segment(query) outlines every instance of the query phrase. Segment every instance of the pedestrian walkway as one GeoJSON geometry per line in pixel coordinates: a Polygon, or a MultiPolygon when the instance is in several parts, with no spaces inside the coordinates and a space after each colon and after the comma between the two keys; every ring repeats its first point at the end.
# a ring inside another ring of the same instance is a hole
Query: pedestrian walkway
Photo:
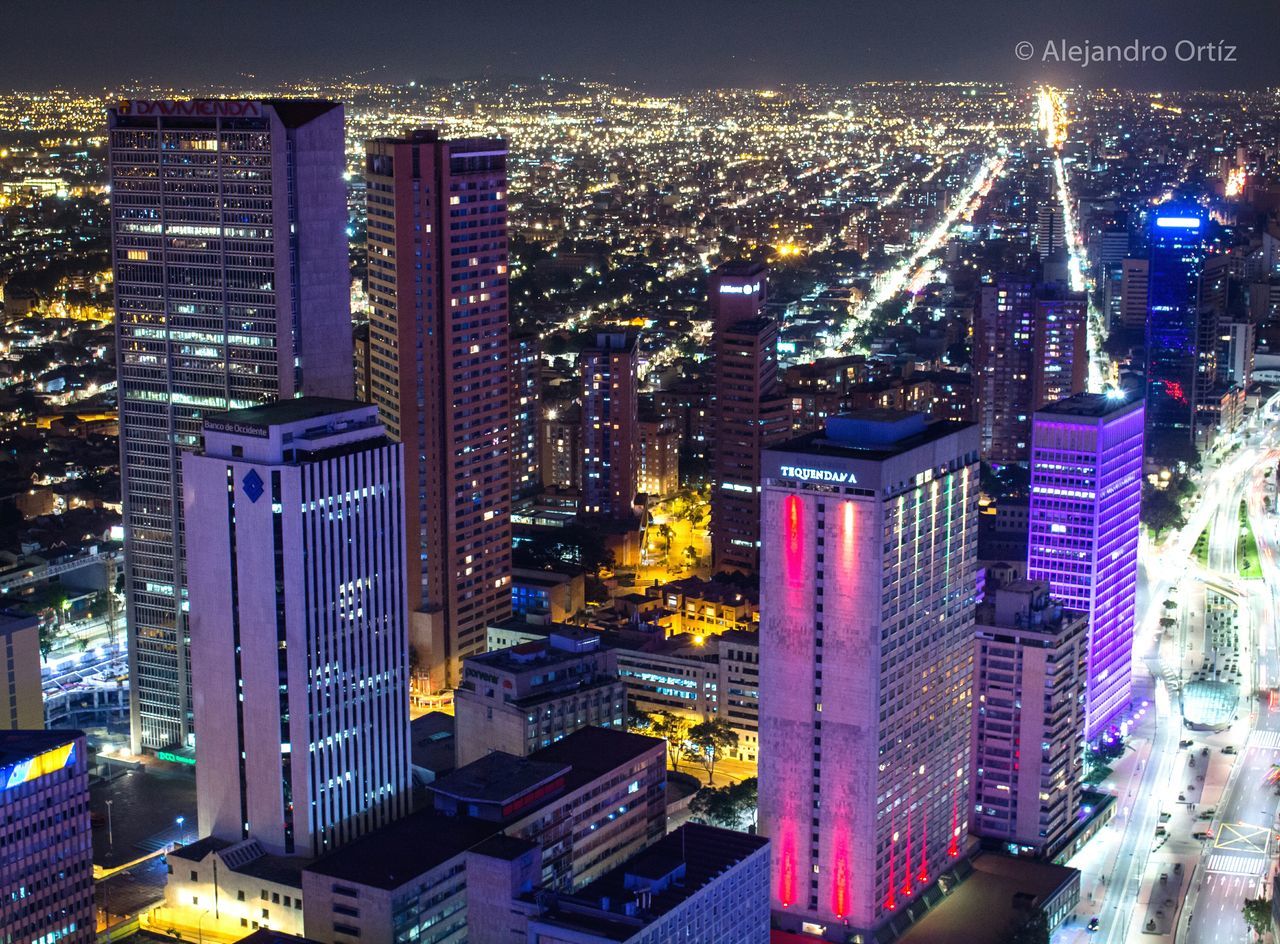
{"type": "Polygon", "coordinates": [[[1265,731],[1255,731],[1250,735],[1247,747],[1268,750],[1280,750],[1280,730],[1269,730],[1265,731]]]}
{"type": "Polygon", "coordinates": [[[1237,875],[1257,875],[1262,873],[1266,867],[1267,861],[1265,856],[1219,854],[1213,854],[1208,857],[1205,867],[1206,871],[1237,875]]]}

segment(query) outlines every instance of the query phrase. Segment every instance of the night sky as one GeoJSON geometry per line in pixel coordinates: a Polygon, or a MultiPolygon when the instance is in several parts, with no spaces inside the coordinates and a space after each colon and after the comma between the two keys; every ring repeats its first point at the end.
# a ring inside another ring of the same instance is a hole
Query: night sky
{"type": "Polygon", "coordinates": [[[1280,30],[1280,4],[1273,0],[801,0],[682,0],[585,2],[581,0],[370,0],[48,0],[7,0],[3,6],[7,38],[0,60],[0,86],[24,89],[114,86],[131,82],[177,84],[235,83],[240,72],[273,81],[371,71],[368,77],[393,81],[475,78],[519,79],[549,74],[617,81],[662,91],[711,86],[765,87],[788,82],[845,82],[894,79],[1032,81],[1142,88],[1252,88],[1280,85],[1280,60],[1274,41],[1280,30]],[[1046,42],[1163,44],[1166,62],[1086,67],[1043,61],[1046,42]],[[1236,62],[1176,62],[1179,41],[1234,45],[1236,62]],[[1019,62],[1014,47],[1030,42],[1031,62],[1019,62]]]}

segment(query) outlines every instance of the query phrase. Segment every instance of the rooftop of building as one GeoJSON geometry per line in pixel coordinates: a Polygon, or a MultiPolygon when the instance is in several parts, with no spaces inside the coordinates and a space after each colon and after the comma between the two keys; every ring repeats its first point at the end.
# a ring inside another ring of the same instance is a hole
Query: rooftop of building
{"type": "Polygon", "coordinates": [[[33,615],[10,609],[0,610],[0,637],[9,635],[39,627],[39,616],[33,615]]]}
{"type": "Polygon", "coordinates": [[[598,651],[599,634],[593,637],[564,635],[562,638],[555,627],[530,626],[531,631],[547,634],[542,638],[464,658],[463,681],[467,681],[467,668],[480,668],[517,674],[535,671],[543,675],[547,684],[555,684],[566,680],[562,678],[545,678],[546,670],[561,666],[569,666],[580,662],[598,651]],[[586,645],[594,641],[597,645],[586,645]]]}
{"type": "Polygon", "coordinates": [[[1041,414],[1098,418],[1131,410],[1142,401],[1138,396],[1089,393],[1080,393],[1072,396],[1043,405],[1036,412],[1041,414]]]}
{"type": "Polygon", "coordinates": [[[722,263],[714,269],[714,274],[738,277],[747,277],[766,272],[766,267],[763,262],[751,260],[731,260],[722,263]]]}
{"type": "Polygon", "coordinates": [[[1013,923],[1026,911],[1018,906],[1021,896],[1029,896],[1032,907],[1041,907],[1067,886],[1079,880],[1079,872],[1074,869],[1034,860],[987,854],[972,860],[973,872],[949,895],[917,921],[898,940],[898,944],[952,944],[958,940],[969,944],[1003,944],[1008,940],[1013,923]]]}
{"type": "Polygon", "coordinates": [[[701,600],[732,605],[753,604],[759,601],[759,589],[747,588],[733,584],[714,581],[692,576],[660,585],[656,590],[662,593],[676,593],[701,600]]]}
{"type": "Polygon", "coordinates": [[[300,398],[283,399],[260,405],[207,415],[206,419],[222,422],[266,427],[284,425],[368,408],[372,405],[360,401],[323,397],[302,397],[300,398]]]}
{"type": "Polygon", "coordinates": [[[239,939],[239,944],[320,944],[313,939],[300,937],[280,931],[267,928],[260,928],[246,937],[239,939]]]}
{"type": "Polygon", "coordinates": [[[506,805],[522,795],[560,778],[567,778],[571,768],[570,763],[535,760],[531,757],[521,757],[501,751],[492,751],[484,756],[440,778],[430,785],[432,792],[465,802],[506,805]]]}
{"type": "Polygon", "coordinates": [[[454,768],[455,746],[455,718],[443,712],[433,711],[412,720],[410,724],[410,743],[412,764],[437,775],[454,768]]]}
{"type": "Polygon", "coordinates": [[[662,748],[665,742],[660,739],[607,728],[589,726],[580,729],[523,758],[499,751],[494,751],[432,783],[430,790],[459,801],[506,805],[522,795],[562,777],[565,785],[555,795],[574,791],[604,774],[637,761],[655,748],[662,748]]]}
{"type": "Polygon", "coordinates": [[[462,816],[446,816],[429,808],[409,815],[362,838],[310,864],[304,871],[353,883],[390,891],[443,864],[492,837],[500,829],[498,824],[462,816]]]}
{"type": "Polygon", "coordinates": [[[237,872],[279,885],[301,888],[301,875],[308,862],[303,858],[268,855],[258,841],[251,839],[235,842],[212,836],[206,836],[194,842],[176,847],[167,854],[171,858],[176,858],[196,863],[203,861],[210,853],[218,853],[225,866],[237,872]]]}
{"type": "Polygon", "coordinates": [[[517,568],[512,568],[513,581],[520,584],[549,587],[556,587],[572,581],[578,575],[548,570],[517,568]]]}
{"type": "Polygon", "coordinates": [[[969,428],[975,424],[931,421],[926,414],[887,408],[869,408],[827,418],[825,430],[812,432],[771,448],[770,452],[808,454],[880,461],[937,441],[969,428]]]}
{"type": "Polygon", "coordinates": [[[663,739],[601,727],[589,726],[580,729],[530,755],[530,759],[542,762],[568,764],[572,766],[568,789],[575,789],[607,772],[636,761],[656,748],[666,749],[663,739]]]}
{"type": "Polygon", "coordinates": [[[83,732],[75,729],[55,729],[51,730],[8,730],[0,731],[0,767],[23,762],[37,755],[66,745],[84,737],[83,732]]]}
{"type": "Polygon", "coordinates": [[[739,864],[768,844],[768,840],[759,836],[689,822],[573,895],[555,898],[539,920],[558,926],[588,931],[610,940],[624,941],[634,936],[638,930],[667,914],[704,889],[728,870],[739,864]]]}

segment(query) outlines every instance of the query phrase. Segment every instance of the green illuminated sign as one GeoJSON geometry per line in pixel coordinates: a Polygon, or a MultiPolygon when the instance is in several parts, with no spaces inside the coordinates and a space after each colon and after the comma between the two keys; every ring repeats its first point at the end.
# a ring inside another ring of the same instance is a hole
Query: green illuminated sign
{"type": "Polygon", "coordinates": [[[156,755],[158,759],[168,762],[193,766],[197,763],[195,758],[166,751],[159,751],[156,755]]]}

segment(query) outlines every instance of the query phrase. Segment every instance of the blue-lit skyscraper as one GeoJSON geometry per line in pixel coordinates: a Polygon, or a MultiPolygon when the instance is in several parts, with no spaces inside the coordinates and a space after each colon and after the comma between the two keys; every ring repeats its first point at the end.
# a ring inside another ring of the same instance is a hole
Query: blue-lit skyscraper
{"type": "Polygon", "coordinates": [[[1088,666],[1085,710],[1086,738],[1093,741],[1130,703],[1143,454],[1144,412],[1142,400],[1085,393],[1049,404],[1034,413],[1030,470],[1031,487],[1028,579],[1049,582],[1051,595],[1068,609],[1088,613],[1088,666]]]}
{"type": "Polygon", "coordinates": [[[1149,232],[1149,281],[1146,344],[1147,421],[1150,434],[1164,439],[1185,438],[1189,443],[1194,437],[1198,344],[1198,287],[1205,256],[1205,232],[1207,225],[1203,211],[1193,205],[1158,209],[1152,220],[1149,232]]]}

